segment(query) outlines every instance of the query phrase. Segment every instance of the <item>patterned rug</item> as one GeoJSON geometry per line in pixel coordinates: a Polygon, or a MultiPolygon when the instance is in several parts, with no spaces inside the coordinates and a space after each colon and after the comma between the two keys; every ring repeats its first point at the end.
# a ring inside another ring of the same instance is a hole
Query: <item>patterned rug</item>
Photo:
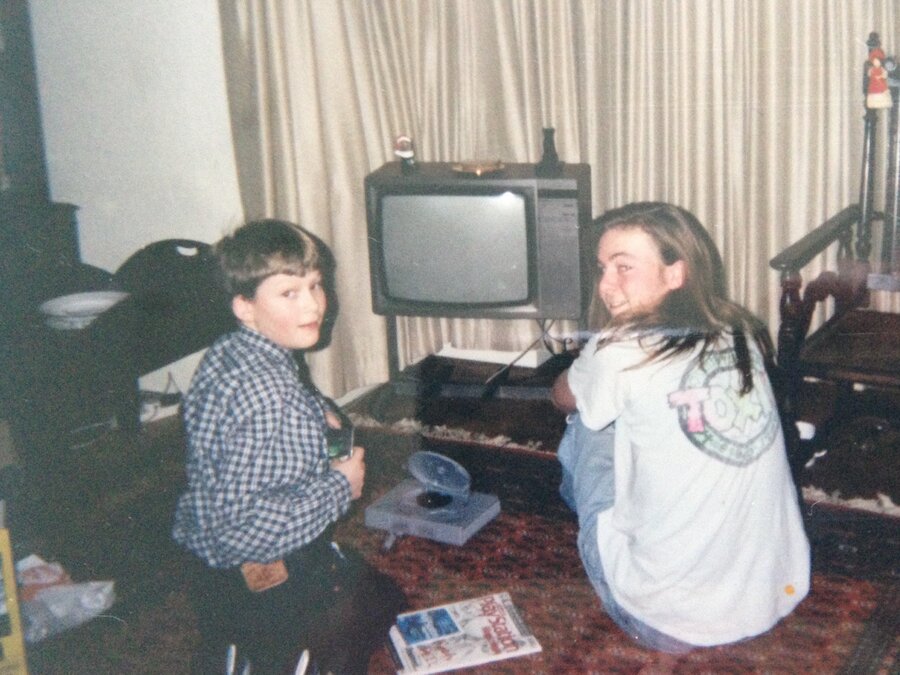
{"type": "MultiPolygon", "coordinates": [[[[557,495],[558,465],[540,453],[513,448],[500,452],[483,444],[429,439],[417,434],[361,429],[358,440],[367,447],[367,487],[364,495],[338,529],[337,539],[362,551],[376,566],[398,579],[415,608],[506,589],[543,646],[544,652],[478,669],[486,673],[637,673],[654,662],[655,655],[633,645],[603,614],[574,550],[576,523],[557,495]],[[406,476],[405,459],[417,449],[437,450],[461,462],[473,477],[473,489],[498,494],[503,512],[461,548],[412,537],[401,537],[390,550],[383,550],[384,533],[363,526],[363,508],[406,476]]],[[[76,580],[115,579],[118,601],[105,616],[29,648],[31,673],[184,673],[197,640],[193,614],[185,599],[186,559],[167,538],[173,503],[183,484],[183,445],[178,424],[170,419],[155,423],[136,440],[112,433],[68,460],[48,490],[55,496],[47,506],[55,526],[31,542],[43,557],[62,562],[76,580]]],[[[747,643],[692,652],[675,664],[676,673],[890,673],[900,668],[900,584],[900,520],[849,509],[809,505],[805,514],[814,551],[814,573],[811,595],[771,632],[747,643]]],[[[374,656],[369,671],[374,674],[394,672],[386,649],[374,656]]]]}
{"type": "MultiPolygon", "coordinates": [[[[463,463],[473,477],[473,488],[499,494],[504,512],[460,549],[413,537],[403,538],[387,552],[381,550],[382,534],[365,529],[356,517],[347,522],[340,533],[361,548],[383,570],[395,576],[408,591],[413,606],[421,607],[494,591],[508,590],[545,649],[542,653],[487,667],[479,672],[504,673],[635,673],[654,663],[655,655],[633,645],[602,612],[575,551],[576,523],[555,492],[558,481],[557,464],[521,453],[509,462],[500,462],[480,446],[396,437],[394,450],[422,448],[439,451],[463,463]]],[[[900,522],[860,512],[815,506],[805,513],[816,557],[812,591],[799,609],[766,635],[743,644],[696,651],[680,659],[675,672],[782,673],[891,672],[898,664],[900,617],[900,522]]],[[[372,662],[372,673],[391,673],[391,663],[385,655],[372,662]]]]}

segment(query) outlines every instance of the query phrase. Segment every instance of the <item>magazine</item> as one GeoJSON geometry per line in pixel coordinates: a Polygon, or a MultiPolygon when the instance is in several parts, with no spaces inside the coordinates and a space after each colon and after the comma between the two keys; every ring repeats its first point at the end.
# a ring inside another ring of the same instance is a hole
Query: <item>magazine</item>
{"type": "Polygon", "coordinates": [[[507,592],[502,592],[398,615],[396,623],[390,630],[391,645],[398,663],[398,673],[438,673],[539,652],[543,648],[525,624],[507,592]]]}

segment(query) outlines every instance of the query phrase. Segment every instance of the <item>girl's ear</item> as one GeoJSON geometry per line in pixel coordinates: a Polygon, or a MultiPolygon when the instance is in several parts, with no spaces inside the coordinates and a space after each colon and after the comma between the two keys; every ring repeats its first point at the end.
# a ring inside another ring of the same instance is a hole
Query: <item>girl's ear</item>
{"type": "Polygon", "coordinates": [[[232,311],[236,318],[244,325],[253,326],[254,318],[254,311],[255,307],[252,300],[248,299],[242,295],[235,295],[232,299],[232,311]]]}
{"type": "Polygon", "coordinates": [[[684,260],[678,260],[670,265],[666,265],[664,275],[667,288],[671,291],[684,287],[686,279],[686,266],[684,260]]]}

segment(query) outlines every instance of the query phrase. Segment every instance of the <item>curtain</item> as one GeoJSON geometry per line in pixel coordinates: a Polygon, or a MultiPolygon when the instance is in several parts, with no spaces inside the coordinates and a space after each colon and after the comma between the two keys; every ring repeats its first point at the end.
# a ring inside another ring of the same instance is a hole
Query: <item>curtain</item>
{"type": "MultiPolygon", "coordinates": [[[[710,231],[725,260],[732,296],[777,329],[779,281],[767,260],[857,197],[862,147],[862,71],[869,31],[879,31],[888,53],[900,52],[900,8],[894,0],[692,0],[282,0],[220,0],[225,61],[242,197],[247,217],[275,216],[300,222],[333,246],[338,263],[336,286],[341,308],[330,347],[309,356],[311,371],[323,389],[335,395],[387,378],[385,321],[371,312],[363,176],[392,158],[393,138],[404,133],[415,139],[419,161],[456,161],[479,158],[535,163],[541,155],[541,128],[554,126],[560,159],[592,165],[593,215],[635,200],[666,200],[691,210],[710,231]]],[[[401,362],[411,363],[449,343],[460,348],[520,350],[542,334],[535,322],[403,317],[397,322],[401,362]]],[[[563,336],[576,328],[562,321],[548,328],[551,335],[563,336]]],[[[830,262],[823,257],[805,271],[807,280],[830,262]]]]}

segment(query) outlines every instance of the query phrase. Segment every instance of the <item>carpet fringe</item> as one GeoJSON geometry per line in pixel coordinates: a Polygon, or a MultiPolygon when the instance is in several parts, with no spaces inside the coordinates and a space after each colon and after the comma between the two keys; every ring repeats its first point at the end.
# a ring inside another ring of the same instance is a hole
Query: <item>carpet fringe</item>
{"type": "Polygon", "coordinates": [[[348,414],[353,424],[357,427],[388,431],[404,434],[418,434],[432,439],[474,443],[492,446],[542,452],[550,454],[539,441],[530,441],[524,444],[514,442],[510,437],[503,435],[490,436],[481,433],[468,431],[464,429],[448,427],[444,425],[432,426],[424,424],[416,419],[404,418],[390,424],[386,424],[370,416],[352,412],[348,414]]]}
{"type": "Polygon", "coordinates": [[[900,517],[900,506],[895,505],[890,496],[878,492],[875,499],[853,498],[842,498],[840,491],[835,491],[830,494],[818,488],[811,486],[804,486],[802,490],[804,500],[812,504],[823,503],[831,504],[858,509],[895,517],[900,517]]]}
{"type": "MultiPolygon", "coordinates": [[[[354,425],[358,427],[392,432],[402,434],[416,434],[432,439],[482,444],[490,446],[525,450],[548,453],[540,442],[516,443],[510,438],[504,435],[491,436],[458,428],[448,427],[444,425],[434,426],[426,425],[416,419],[404,418],[388,424],[367,415],[351,412],[349,416],[354,425]]],[[[879,492],[875,499],[851,498],[844,498],[839,491],[829,493],[813,486],[805,486],[802,490],[804,500],[812,504],[823,503],[858,509],[889,516],[900,517],[900,506],[896,505],[888,495],[879,492]]]]}

